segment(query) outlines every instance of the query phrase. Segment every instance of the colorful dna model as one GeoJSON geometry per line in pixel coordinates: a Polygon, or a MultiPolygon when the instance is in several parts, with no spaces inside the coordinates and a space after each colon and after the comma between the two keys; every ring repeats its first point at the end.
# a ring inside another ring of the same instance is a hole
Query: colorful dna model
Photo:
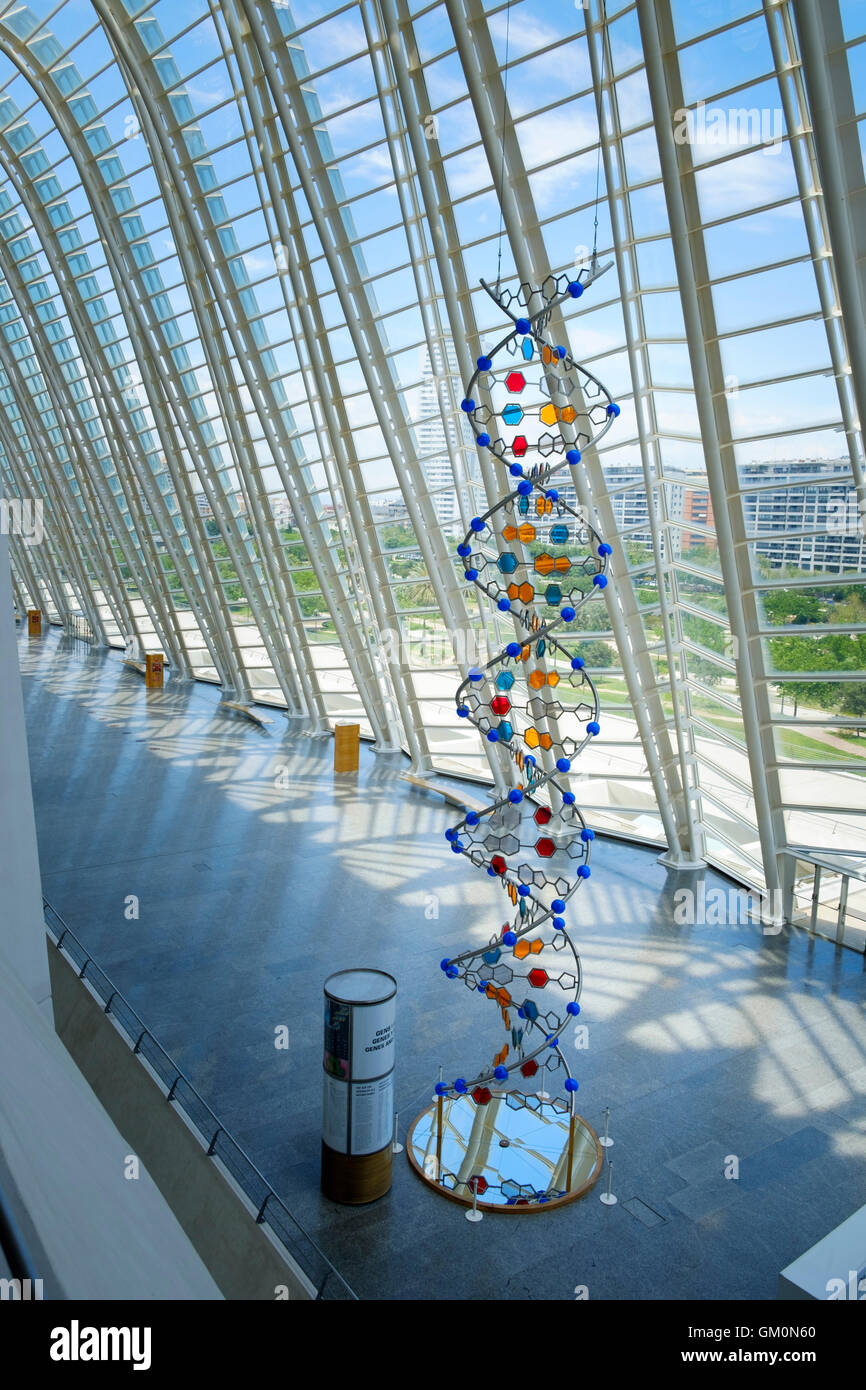
{"type": "MultiPolygon", "coordinates": [[[[581,973],[579,955],[565,916],[567,902],[588,876],[592,836],[567,781],[576,759],[598,730],[599,696],[569,629],[580,627],[579,611],[607,585],[607,546],[578,507],[572,482],[565,497],[550,482],[557,473],[573,476],[586,445],[597,444],[620,412],[602,383],[546,336],[553,310],[569,298],[576,299],[603,270],[595,264],[574,279],[550,276],[539,290],[523,284],[516,293],[484,287],[513,322],[508,332],[489,354],[479,357],[462,405],[481,449],[489,451],[514,479],[513,490],[484,515],[475,518],[458,551],[467,578],[515,621],[515,639],[484,666],[471,669],[456,692],[457,714],[480,730],[504,762],[508,792],[483,812],[471,811],[446,834],[452,849],[501,882],[511,916],[488,941],[440,963],[446,977],[461,980],[499,1010],[507,1038],[491,1064],[474,1076],[436,1084],[438,1098],[470,1095],[478,1106],[488,1104],[508,1081],[532,1081],[533,1095],[509,1089],[508,1104],[537,1106],[539,1096],[561,1114],[575,1114],[577,1084],[560,1043],[564,1029],[580,1013],[581,973]]],[[[549,1190],[521,1196],[523,1203],[564,1195],[549,1190]]]]}

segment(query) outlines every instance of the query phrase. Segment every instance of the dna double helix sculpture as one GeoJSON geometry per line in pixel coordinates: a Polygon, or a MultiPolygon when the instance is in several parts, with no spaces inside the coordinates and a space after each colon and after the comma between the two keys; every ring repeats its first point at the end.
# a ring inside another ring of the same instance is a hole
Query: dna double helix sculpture
{"type": "MultiPolygon", "coordinates": [[[[500,292],[481,282],[512,322],[505,337],[478,360],[462,405],[479,445],[508,471],[512,489],[483,516],[476,517],[457,551],[466,579],[515,621],[515,637],[485,665],[471,668],[456,692],[457,714],[479,729],[503,762],[507,792],[482,812],[471,811],[445,834],[453,849],[501,883],[508,919],[486,942],[440,962],[444,975],[461,981],[499,1011],[506,1038],[491,1063],[474,1075],[436,1084],[437,1098],[471,1097],[477,1107],[486,1105],[506,1087],[509,1106],[547,1106],[563,1116],[575,1116],[577,1083],[560,1042],[565,1029],[580,1012],[581,968],[576,942],[566,919],[567,902],[589,877],[592,834],[569,786],[569,776],[584,747],[599,731],[599,696],[571,631],[581,628],[580,611],[606,588],[609,549],[578,505],[573,479],[585,447],[597,444],[620,412],[606,388],[548,335],[552,312],[565,301],[579,298],[604,269],[595,263],[576,278],[550,276],[541,287],[500,292]],[[555,476],[565,474],[566,486],[552,486],[555,476]]],[[[571,1177],[569,1156],[568,1178],[541,1190],[516,1186],[507,1200],[530,1204],[565,1196],[571,1177]]]]}

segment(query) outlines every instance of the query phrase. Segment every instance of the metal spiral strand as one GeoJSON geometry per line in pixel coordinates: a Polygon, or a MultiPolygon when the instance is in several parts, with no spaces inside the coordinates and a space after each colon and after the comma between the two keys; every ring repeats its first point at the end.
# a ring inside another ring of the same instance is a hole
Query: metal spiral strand
{"type": "MultiPolygon", "coordinates": [[[[588,876],[592,834],[568,785],[569,772],[587,743],[599,732],[597,689],[568,630],[579,624],[580,610],[606,587],[609,549],[580,509],[549,484],[556,473],[572,474],[580,466],[582,449],[599,441],[620,413],[605,386],[546,335],[554,308],[577,297],[606,269],[595,262],[574,280],[550,276],[538,290],[524,284],[514,293],[482,284],[513,322],[507,334],[478,362],[462,405],[480,447],[489,451],[515,478],[514,490],[473,523],[458,550],[466,578],[515,620],[515,638],[485,666],[471,669],[456,691],[457,714],[477,727],[507,763],[506,781],[516,784],[484,812],[470,812],[445,834],[453,849],[500,881],[512,915],[488,941],[440,964],[447,977],[460,979],[499,1008],[507,1036],[501,1051],[474,1078],[436,1084],[439,1096],[470,1094],[483,1105],[512,1078],[559,1081],[550,1104],[573,1115],[578,1084],[558,1043],[566,1026],[580,1011],[581,971],[577,948],[564,916],[568,900],[588,876]]],[[[535,1098],[509,1090],[508,1103],[526,1104],[535,1098]]]]}

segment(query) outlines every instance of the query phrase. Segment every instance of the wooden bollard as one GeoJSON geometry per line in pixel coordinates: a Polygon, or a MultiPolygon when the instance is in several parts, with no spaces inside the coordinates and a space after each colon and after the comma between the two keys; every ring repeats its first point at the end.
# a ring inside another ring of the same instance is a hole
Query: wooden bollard
{"type": "Polygon", "coordinates": [[[145,683],[147,689],[162,689],[164,681],[164,653],[148,653],[145,657],[145,683]]]}
{"type": "Polygon", "coordinates": [[[334,736],[334,769],[335,773],[357,772],[359,768],[359,746],[360,724],[339,724],[335,727],[334,736]]]}

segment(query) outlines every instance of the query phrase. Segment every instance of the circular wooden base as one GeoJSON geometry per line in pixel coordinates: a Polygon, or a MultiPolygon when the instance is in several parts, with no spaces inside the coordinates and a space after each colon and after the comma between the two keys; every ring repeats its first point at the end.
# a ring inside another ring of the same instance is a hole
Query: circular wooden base
{"type": "Polygon", "coordinates": [[[345,1204],[365,1204],[376,1200],[389,1192],[392,1182],[392,1154],[391,1143],[378,1152],[367,1155],[346,1155],[332,1149],[322,1142],[321,1187],[323,1194],[331,1200],[345,1204]]]}
{"type": "Polygon", "coordinates": [[[487,1104],[478,1106],[469,1094],[450,1098],[435,1103],[418,1116],[408,1132],[406,1151],[414,1172],[438,1194],[466,1206],[473,1206],[472,1180],[480,1180],[476,1206],[483,1211],[524,1214],[554,1208],[578,1199],[593,1186],[602,1173],[603,1151],[595,1131],[581,1116],[565,1113],[557,1106],[539,1102],[538,1096],[512,1092],[495,1094],[487,1104]]]}

